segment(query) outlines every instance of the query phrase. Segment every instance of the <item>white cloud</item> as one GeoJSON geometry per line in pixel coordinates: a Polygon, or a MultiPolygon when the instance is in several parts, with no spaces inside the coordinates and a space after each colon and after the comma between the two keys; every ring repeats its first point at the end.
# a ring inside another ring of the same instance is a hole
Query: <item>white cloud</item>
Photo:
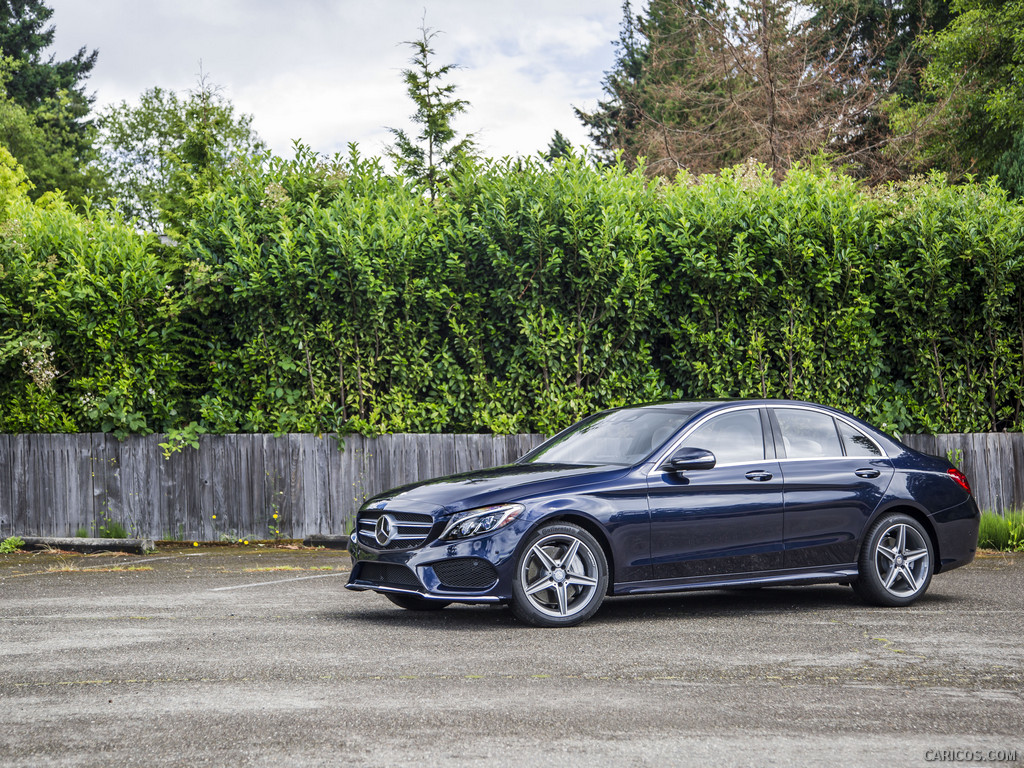
{"type": "Polygon", "coordinates": [[[182,90],[194,87],[200,66],[239,108],[254,115],[254,125],[275,152],[290,155],[292,139],[301,138],[316,150],[331,153],[356,140],[365,154],[379,153],[389,139],[385,126],[406,127],[413,108],[399,76],[411,53],[400,41],[416,38],[425,4],[427,26],[443,31],[434,42],[438,62],[462,65],[452,78],[472,107],[458,124],[461,130],[479,131],[480,146],[495,156],[532,153],[546,146],[556,128],[576,143],[585,143],[586,133],[572,113],[572,106],[591,107],[600,95],[603,72],[610,67],[619,22],[620,0],[298,0],[153,0],[149,3],[129,0],[53,0],[57,56],[67,56],[83,45],[101,50],[90,84],[99,105],[134,99],[152,85],[182,90]]]}

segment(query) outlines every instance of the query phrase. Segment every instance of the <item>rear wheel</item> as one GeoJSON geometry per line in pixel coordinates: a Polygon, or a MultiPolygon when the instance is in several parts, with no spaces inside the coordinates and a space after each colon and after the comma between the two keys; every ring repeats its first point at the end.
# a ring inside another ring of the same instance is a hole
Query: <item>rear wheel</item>
{"type": "Polygon", "coordinates": [[[513,586],[512,612],[520,619],[536,626],[555,627],[573,626],[586,620],[596,612],[604,598],[608,582],[607,560],[600,545],[590,533],[574,524],[557,523],[542,527],[528,538],[518,561],[513,586]]]}
{"type": "Polygon", "coordinates": [[[859,577],[852,585],[858,596],[867,603],[884,606],[908,606],[926,592],[932,576],[934,559],[931,538],[920,522],[907,515],[896,513],[883,516],[872,527],[865,539],[858,563],[859,577]]]}
{"type": "Polygon", "coordinates": [[[408,610],[419,611],[438,611],[450,605],[450,602],[439,600],[431,600],[414,595],[398,593],[384,593],[385,597],[394,604],[408,610]]]}

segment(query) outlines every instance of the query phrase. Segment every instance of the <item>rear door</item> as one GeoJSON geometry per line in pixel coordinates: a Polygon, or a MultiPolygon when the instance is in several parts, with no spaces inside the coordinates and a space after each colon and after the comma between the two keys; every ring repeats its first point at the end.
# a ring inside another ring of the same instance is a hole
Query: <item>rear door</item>
{"type": "Polygon", "coordinates": [[[807,407],[787,406],[770,408],[775,446],[784,480],[785,568],[811,568],[853,564],[857,561],[859,541],[869,517],[878,505],[893,476],[893,467],[878,445],[852,423],[823,411],[807,407]]]}

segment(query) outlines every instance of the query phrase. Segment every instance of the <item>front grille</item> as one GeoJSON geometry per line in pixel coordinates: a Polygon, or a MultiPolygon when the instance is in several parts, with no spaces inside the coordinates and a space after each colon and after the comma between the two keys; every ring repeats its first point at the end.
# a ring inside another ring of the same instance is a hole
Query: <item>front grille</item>
{"type": "Polygon", "coordinates": [[[497,580],[497,571],[489,561],[477,558],[457,558],[436,563],[432,566],[435,573],[443,586],[450,588],[469,589],[483,589],[492,585],[497,580]]]}
{"type": "Polygon", "coordinates": [[[419,588],[421,585],[413,572],[405,566],[389,563],[364,562],[360,564],[357,580],[368,581],[376,584],[413,587],[419,588]]]}
{"type": "Polygon", "coordinates": [[[361,545],[377,550],[389,550],[412,549],[420,546],[426,542],[434,523],[433,517],[429,515],[405,512],[391,512],[383,510],[367,510],[359,514],[357,522],[358,538],[361,545]],[[378,519],[387,514],[395,523],[394,537],[384,546],[378,542],[375,535],[378,519]]]}

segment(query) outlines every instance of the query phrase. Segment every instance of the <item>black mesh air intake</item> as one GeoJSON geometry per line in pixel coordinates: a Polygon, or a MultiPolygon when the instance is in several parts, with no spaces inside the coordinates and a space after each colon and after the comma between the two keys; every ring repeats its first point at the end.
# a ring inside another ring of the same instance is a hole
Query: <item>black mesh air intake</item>
{"type": "Polygon", "coordinates": [[[422,586],[411,569],[401,565],[389,563],[363,562],[360,566],[357,580],[373,582],[377,584],[418,588],[422,586]]]}
{"type": "Polygon", "coordinates": [[[497,572],[493,565],[486,560],[475,558],[458,558],[435,563],[432,567],[440,582],[446,587],[456,589],[484,589],[491,586],[497,580],[497,572]]]}

